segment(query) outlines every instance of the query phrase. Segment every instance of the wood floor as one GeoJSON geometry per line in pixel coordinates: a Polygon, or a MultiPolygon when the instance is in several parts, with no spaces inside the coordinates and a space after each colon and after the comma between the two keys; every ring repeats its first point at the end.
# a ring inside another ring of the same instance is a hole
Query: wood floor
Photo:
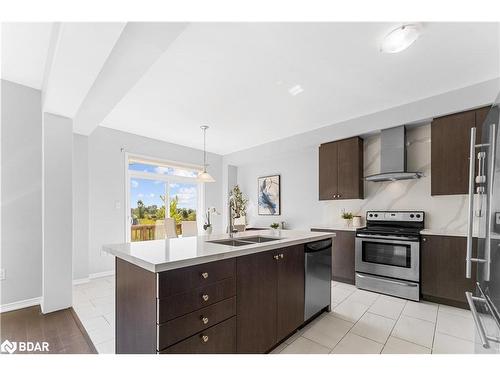
{"type": "Polygon", "coordinates": [[[0,314],[0,329],[1,343],[5,340],[20,342],[26,341],[37,342],[41,342],[45,341],[49,343],[49,350],[48,354],[86,354],[97,353],[90,339],[75,313],[71,308],[47,314],[42,314],[39,306],[35,306],[23,309],[0,314]]]}

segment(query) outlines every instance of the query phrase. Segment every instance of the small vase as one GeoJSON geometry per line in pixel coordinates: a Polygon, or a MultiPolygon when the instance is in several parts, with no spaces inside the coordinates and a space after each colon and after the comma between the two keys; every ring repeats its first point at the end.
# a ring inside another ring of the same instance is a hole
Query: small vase
{"type": "Polygon", "coordinates": [[[350,228],[352,224],[352,219],[343,219],[344,221],[344,225],[346,228],[350,228]]]}

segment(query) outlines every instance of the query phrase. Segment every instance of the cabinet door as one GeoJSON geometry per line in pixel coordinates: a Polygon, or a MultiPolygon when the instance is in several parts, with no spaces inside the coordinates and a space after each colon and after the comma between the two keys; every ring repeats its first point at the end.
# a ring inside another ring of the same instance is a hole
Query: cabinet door
{"type": "MultiPolygon", "coordinates": [[[[476,268],[473,263],[472,279],[465,278],[466,258],[466,237],[438,236],[424,236],[422,240],[421,255],[422,278],[421,283],[421,289],[424,299],[456,306],[467,308],[467,303],[465,297],[465,291],[474,291],[474,280],[476,280],[476,268]]],[[[474,239],[473,257],[475,256],[477,241],[474,239]]]]}
{"type": "MultiPolygon", "coordinates": [[[[475,126],[476,115],[476,111],[469,111],[438,118],[432,121],[431,130],[431,195],[468,194],[470,137],[470,129],[475,126]]],[[[476,140],[480,140],[479,136],[476,140]]]]}
{"type": "Polygon", "coordinates": [[[333,242],[332,265],[332,280],[351,284],[355,284],[355,231],[336,231],[336,236],[333,242]]]}
{"type": "Polygon", "coordinates": [[[237,353],[265,353],[276,343],[277,291],[277,260],[273,258],[277,252],[272,251],[254,254],[237,258],[237,353]]]}
{"type": "Polygon", "coordinates": [[[358,137],[352,137],[338,142],[338,187],[337,192],[339,195],[339,199],[364,199],[363,184],[363,141],[358,137]]]}
{"type": "Polygon", "coordinates": [[[277,250],[279,257],[277,264],[278,268],[277,316],[277,341],[282,340],[300,326],[304,321],[304,279],[305,275],[304,264],[304,244],[277,250]]]}
{"type": "Polygon", "coordinates": [[[319,200],[331,200],[336,198],[333,196],[337,194],[338,186],[338,146],[337,142],[332,142],[330,143],[322,144],[319,148],[319,200]]]}

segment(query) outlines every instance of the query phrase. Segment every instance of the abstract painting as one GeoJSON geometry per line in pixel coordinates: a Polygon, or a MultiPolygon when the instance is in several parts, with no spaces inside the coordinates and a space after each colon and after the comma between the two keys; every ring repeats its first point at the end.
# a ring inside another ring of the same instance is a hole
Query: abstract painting
{"type": "Polygon", "coordinates": [[[280,215],[281,206],[280,203],[280,175],[271,175],[273,176],[258,177],[258,215],[272,215],[276,216],[280,215]]]}

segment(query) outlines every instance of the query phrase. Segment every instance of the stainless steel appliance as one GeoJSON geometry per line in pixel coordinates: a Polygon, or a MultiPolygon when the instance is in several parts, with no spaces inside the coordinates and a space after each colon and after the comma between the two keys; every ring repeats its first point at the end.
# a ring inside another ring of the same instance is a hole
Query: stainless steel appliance
{"type": "Polygon", "coordinates": [[[500,211],[500,164],[499,133],[498,129],[500,117],[499,112],[500,95],[492,106],[483,124],[476,124],[476,128],[471,128],[470,141],[468,227],[467,234],[466,278],[471,278],[473,268],[477,268],[476,289],[466,292],[466,297],[474,319],[477,330],[476,339],[476,349],[481,352],[488,351],[500,354],[500,234],[496,223],[498,211],[500,211]],[[476,234],[478,238],[477,253],[474,258],[472,246],[473,238],[476,234]],[[481,136],[480,142],[476,144],[476,135],[478,131],[481,136]],[[477,233],[473,233],[475,223],[477,227],[477,233]]]}
{"type": "Polygon", "coordinates": [[[418,301],[420,293],[420,232],[424,227],[424,211],[368,211],[366,215],[366,227],[356,230],[355,257],[356,287],[418,301]]]}
{"type": "Polygon", "coordinates": [[[305,306],[304,315],[306,321],[326,307],[329,309],[331,304],[331,286],[332,252],[332,239],[327,239],[306,244],[305,247],[305,306]]]}

